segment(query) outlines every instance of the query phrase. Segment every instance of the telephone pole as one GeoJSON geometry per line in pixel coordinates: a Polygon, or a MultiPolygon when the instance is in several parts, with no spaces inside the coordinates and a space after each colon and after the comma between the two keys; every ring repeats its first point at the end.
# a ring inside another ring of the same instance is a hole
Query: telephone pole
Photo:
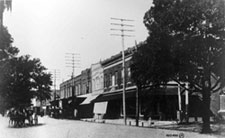
{"type": "Polygon", "coordinates": [[[123,80],[123,100],[122,98],[123,104],[123,110],[124,124],[127,125],[126,110],[126,98],[125,91],[126,87],[125,84],[126,86],[125,77],[125,61],[124,44],[124,37],[133,37],[133,35],[124,34],[126,33],[124,32],[134,32],[134,30],[130,29],[126,29],[129,28],[134,27],[134,25],[128,24],[126,23],[131,22],[135,21],[134,20],[118,18],[112,18],[110,19],[114,21],[115,22],[110,24],[114,26],[115,27],[120,27],[118,28],[111,28],[112,31],[120,31],[120,33],[110,34],[113,36],[120,36],[122,41],[122,68],[123,72],[122,76],[123,80]]]}
{"type": "Polygon", "coordinates": [[[75,75],[75,68],[79,68],[80,66],[79,67],[80,63],[80,54],[78,53],[66,53],[66,57],[65,55],[66,61],[66,67],[70,67],[71,68],[72,66],[72,77],[71,75],[72,79],[75,75]]]}
{"type": "Polygon", "coordinates": [[[56,69],[54,69],[51,71],[49,72],[52,74],[53,84],[54,90],[54,94],[53,97],[55,101],[57,97],[56,91],[57,83],[57,81],[60,77],[60,70],[56,69]]]}

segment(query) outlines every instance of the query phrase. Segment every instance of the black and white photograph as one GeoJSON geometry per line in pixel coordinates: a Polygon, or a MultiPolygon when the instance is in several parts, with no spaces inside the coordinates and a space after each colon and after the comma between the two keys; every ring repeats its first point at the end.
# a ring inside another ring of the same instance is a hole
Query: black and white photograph
{"type": "Polygon", "coordinates": [[[0,0],[0,138],[221,138],[225,137],[225,0],[0,0]]]}

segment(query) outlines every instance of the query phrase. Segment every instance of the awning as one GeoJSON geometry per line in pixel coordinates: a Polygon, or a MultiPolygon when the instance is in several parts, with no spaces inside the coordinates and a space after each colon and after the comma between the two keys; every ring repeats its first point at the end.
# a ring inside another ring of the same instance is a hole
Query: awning
{"type": "MultiPolygon", "coordinates": [[[[100,102],[114,100],[119,99],[123,100],[122,99],[123,92],[121,91],[117,92],[103,93],[101,95],[91,102],[100,102]]],[[[128,98],[135,97],[135,93],[136,91],[134,88],[133,90],[127,91],[126,92],[125,97],[128,98]]]]}
{"type": "MultiPolygon", "coordinates": [[[[143,93],[145,95],[143,96],[159,95],[178,95],[178,89],[177,87],[173,87],[169,86],[165,88],[159,88],[153,91],[154,90],[144,90],[139,94],[143,93]]],[[[98,97],[91,102],[100,102],[114,100],[118,99],[122,99],[123,93],[123,91],[121,90],[119,91],[113,92],[103,93],[98,97]]],[[[126,89],[125,98],[128,99],[126,98],[136,97],[136,88],[133,89],[127,90],[126,89]]]]}
{"type": "Polygon", "coordinates": [[[79,105],[89,104],[100,95],[98,94],[94,94],[96,95],[91,95],[87,96],[87,98],[79,105]]]}
{"type": "Polygon", "coordinates": [[[150,95],[178,95],[178,88],[176,87],[168,87],[164,88],[159,88],[152,92],[150,92],[150,95]]]}
{"type": "Polygon", "coordinates": [[[90,96],[91,94],[90,92],[89,94],[85,94],[77,96],[77,98],[86,98],[90,96]]]}

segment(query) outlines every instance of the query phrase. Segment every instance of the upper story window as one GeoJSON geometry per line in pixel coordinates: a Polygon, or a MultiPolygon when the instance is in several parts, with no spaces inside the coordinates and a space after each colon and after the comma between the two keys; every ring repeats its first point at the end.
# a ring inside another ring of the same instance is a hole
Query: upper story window
{"type": "Polygon", "coordinates": [[[107,86],[107,75],[104,75],[104,88],[108,87],[107,86]]]}
{"type": "Polygon", "coordinates": [[[116,70],[115,75],[115,85],[118,85],[118,72],[116,70]]]}
{"type": "Polygon", "coordinates": [[[93,91],[96,89],[95,86],[96,88],[95,83],[95,79],[93,79],[93,81],[92,85],[93,91]]]}
{"type": "Polygon", "coordinates": [[[112,82],[112,86],[115,86],[115,75],[113,75],[111,76],[112,82]]]}
{"type": "Polygon", "coordinates": [[[129,66],[127,69],[127,83],[131,83],[131,70],[129,66]]]}
{"type": "Polygon", "coordinates": [[[90,86],[91,88],[91,82],[88,82],[87,89],[87,93],[90,93],[91,89],[90,86]]]}
{"type": "Polygon", "coordinates": [[[78,86],[76,84],[75,91],[76,95],[78,95],[78,86]]]}
{"type": "Polygon", "coordinates": [[[97,77],[96,80],[96,85],[95,83],[96,86],[96,90],[100,89],[99,88],[99,77],[97,77]]]}
{"type": "Polygon", "coordinates": [[[81,88],[79,83],[78,85],[78,95],[82,94],[81,93],[81,88]]]}
{"type": "Polygon", "coordinates": [[[83,91],[82,89],[82,94],[85,94],[86,92],[86,84],[84,83],[82,87],[83,91]]]}
{"type": "Polygon", "coordinates": [[[102,89],[104,84],[103,83],[103,76],[101,76],[100,79],[100,89],[102,89]]]}
{"type": "Polygon", "coordinates": [[[70,87],[69,96],[70,98],[72,95],[72,87],[70,87]]]}
{"type": "Polygon", "coordinates": [[[112,86],[112,74],[109,74],[109,86],[112,86]]]}
{"type": "Polygon", "coordinates": [[[125,78],[124,77],[124,73],[122,68],[121,73],[121,79],[125,78]]]}

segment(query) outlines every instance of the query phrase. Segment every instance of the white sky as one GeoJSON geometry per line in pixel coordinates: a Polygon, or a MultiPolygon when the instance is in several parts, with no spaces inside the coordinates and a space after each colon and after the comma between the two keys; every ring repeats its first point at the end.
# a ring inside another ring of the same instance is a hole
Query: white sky
{"type": "Polygon", "coordinates": [[[12,7],[12,12],[4,12],[4,23],[8,28],[14,39],[14,45],[20,49],[20,55],[30,54],[34,58],[40,58],[43,65],[50,70],[56,69],[60,71],[60,75],[58,75],[58,84],[64,80],[68,79],[73,69],[66,67],[66,53],[80,53],[81,68],[75,68],[75,75],[79,74],[81,70],[89,68],[92,64],[110,57],[120,52],[122,48],[121,42],[121,38],[116,36],[109,35],[114,32],[109,29],[117,27],[109,24],[111,23],[120,21],[112,21],[110,17],[123,18],[135,20],[134,22],[128,22],[128,24],[133,24],[135,32],[130,34],[134,34],[136,37],[125,38],[125,48],[134,46],[135,40],[138,42],[145,40],[147,36],[147,31],[143,23],[143,19],[144,13],[151,7],[152,0],[13,0],[12,7]]]}

